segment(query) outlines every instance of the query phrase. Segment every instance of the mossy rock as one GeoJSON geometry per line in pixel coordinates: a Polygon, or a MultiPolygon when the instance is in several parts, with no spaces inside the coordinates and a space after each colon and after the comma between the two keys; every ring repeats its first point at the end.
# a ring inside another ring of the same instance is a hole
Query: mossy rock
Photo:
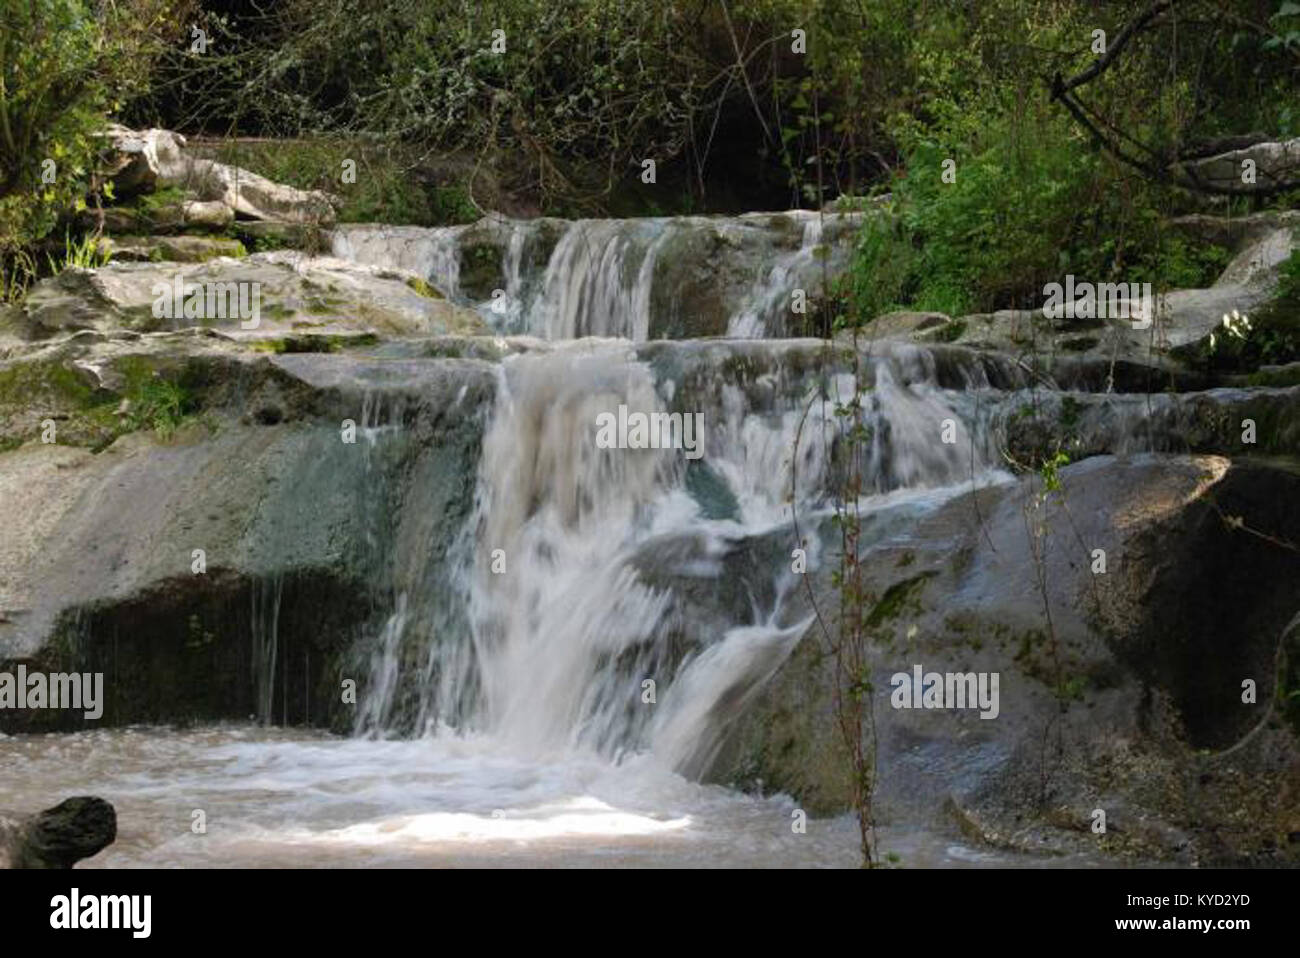
{"type": "Polygon", "coordinates": [[[414,275],[406,280],[406,285],[420,295],[430,299],[441,300],[445,298],[439,291],[424,279],[414,275]]]}
{"type": "Polygon", "coordinates": [[[721,237],[714,231],[687,230],[669,237],[658,252],[654,267],[650,314],[652,318],[647,338],[690,339],[726,335],[730,313],[725,296],[725,277],[720,277],[716,269],[717,255],[724,245],[721,237]]]}
{"type": "Polygon", "coordinates": [[[463,244],[460,250],[459,281],[461,292],[474,300],[489,300],[495,289],[504,288],[505,282],[503,267],[504,253],[500,244],[490,240],[463,244]]]}

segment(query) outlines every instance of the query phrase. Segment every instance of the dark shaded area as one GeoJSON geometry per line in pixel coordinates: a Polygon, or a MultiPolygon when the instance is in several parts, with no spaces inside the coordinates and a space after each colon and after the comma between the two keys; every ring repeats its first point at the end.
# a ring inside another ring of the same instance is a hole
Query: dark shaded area
{"type": "MultiPolygon", "coordinates": [[[[0,711],[0,727],[5,733],[71,730],[142,723],[177,724],[256,720],[266,724],[347,726],[341,702],[339,662],[374,609],[367,591],[359,583],[342,581],[329,572],[295,574],[281,578],[255,579],[218,570],[169,582],[124,602],[79,610],[64,617],[48,658],[23,662],[29,671],[103,673],[103,715],[96,721],[85,720],[84,710],[51,708],[0,711]]],[[[15,671],[18,661],[0,662],[0,671],[15,671]]]]}
{"type": "Polygon", "coordinates": [[[1146,536],[1147,555],[1142,563],[1149,586],[1143,605],[1143,623],[1136,635],[1119,644],[1115,651],[1151,683],[1169,691],[1179,711],[1189,743],[1195,747],[1217,749],[1231,745],[1257,725],[1275,692],[1277,646],[1296,611],[1300,585],[1300,513],[1293,506],[1300,498],[1300,472],[1239,460],[1212,492],[1213,498],[1188,508],[1175,528],[1164,527],[1146,536]],[[1242,681],[1256,681],[1256,706],[1242,703],[1242,681]],[[1253,534],[1231,527],[1238,518],[1253,534]]]}

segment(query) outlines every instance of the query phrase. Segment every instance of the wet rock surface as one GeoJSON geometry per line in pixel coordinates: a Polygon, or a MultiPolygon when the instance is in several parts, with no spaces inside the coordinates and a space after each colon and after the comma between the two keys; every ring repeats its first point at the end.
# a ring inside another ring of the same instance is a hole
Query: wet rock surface
{"type": "MultiPolygon", "coordinates": [[[[1094,808],[1107,811],[1106,850],[1120,858],[1168,858],[1186,864],[1294,861],[1300,762],[1295,735],[1267,690],[1286,683],[1280,650],[1295,652],[1294,593],[1300,581],[1300,553],[1281,544],[1300,540],[1295,514],[1286,503],[1300,491],[1300,476],[1289,463],[1143,455],[1127,459],[1099,456],[1063,470],[1061,495],[1038,506],[1034,479],[960,495],[924,521],[868,546],[863,561],[881,610],[871,669],[879,753],[879,797],[882,822],[925,821],[960,825],[966,833],[1005,847],[1063,853],[1096,845],[1090,827],[1094,808]],[[928,672],[999,672],[1002,706],[995,722],[973,712],[892,708],[890,677],[916,664],[928,672]],[[1262,691],[1256,703],[1242,702],[1245,679],[1262,691]],[[1037,546],[1025,523],[1051,530],[1037,546]],[[1105,550],[1106,573],[1096,574],[1094,549],[1105,550]],[[1240,530],[1273,530],[1273,542],[1240,530]],[[1044,556],[1041,579],[1034,549],[1044,556]],[[1044,618],[1044,588],[1052,616],[1044,618]]],[[[844,747],[827,702],[833,660],[826,637],[814,626],[737,726],[712,775],[716,780],[799,795],[811,810],[829,811],[849,804],[844,747]]],[[[821,609],[836,608],[825,571],[813,581],[821,609]]]]}
{"type": "Polygon", "coordinates": [[[115,841],[117,832],[116,815],[113,805],[98,797],[73,797],[34,815],[0,814],[0,868],[31,869],[70,869],[79,861],[93,856],[115,841]]]}

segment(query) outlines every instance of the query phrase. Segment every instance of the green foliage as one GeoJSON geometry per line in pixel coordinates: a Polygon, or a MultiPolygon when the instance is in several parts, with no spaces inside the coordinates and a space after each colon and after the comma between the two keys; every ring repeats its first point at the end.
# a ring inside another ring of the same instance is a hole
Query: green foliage
{"type": "Polygon", "coordinates": [[[1225,372],[1247,372],[1256,370],[1263,365],[1279,365],[1300,361],[1300,253],[1294,250],[1280,268],[1280,279],[1276,298],[1253,312],[1248,318],[1249,328],[1234,324],[1239,333],[1235,336],[1222,326],[1217,329],[1213,344],[1208,341],[1200,346],[1200,357],[1212,369],[1225,372]]]}
{"type": "Polygon", "coordinates": [[[970,113],[963,115],[961,130],[926,131],[907,146],[907,169],[896,178],[893,205],[902,227],[886,234],[877,229],[864,235],[856,261],[855,284],[866,318],[882,307],[906,307],[956,314],[1035,304],[1044,284],[1065,271],[1063,259],[1076,260],[1075,270],[1088,276],[1104,253],[1083,247],[1089,194],[1098,177],[1098,164],[1067,120],[1039,105],[1019,118],[991,102],[978,113],[978,122],[968,127],[970,113]],[[1078,244],[1071,257],[1071,238],[1078,244]]]}
{"type": "Polygon", "coordinates": [[[1278,290],[1278,299],[1285,304],[1294,305],[1300,305],[1300,257],[1294,249],[1287,260],[1281,265],[1278,290]]]}
{"type": "MultiPolygon", "coordinates": [[[[676,186],[645,198],[672,212],[690,205],[713,153],[734,150],[789,173],[795,200],[812,202],[801,173],[816,167],[825,173],[828,190],[848,191],[880,173],[885,117],[906,97],[905,53],[915,28],[944,5],[938,0],[878,0],[728,0],[727,4],[651,0],[484,0],[475,4],[408,0],[379,4],[361,0],[287,0],[280,4],[228,13],[214,8],[199,19],[214,42],[202,57],[175,55],[161,68],[150,91],[130,104],[127,120],[138,125],[175,125],[177,117],[206,128],[282,136],[377,134],[430,155],[455,155],[540,199],[543,210],[569,214],[617,202],[619,185],[635,183],[642,159],[654,157],[663,171],[677,160],[676,186]],[[806,49],[794,51],[795,28],[805,32],[806,49]]],[[[447,221],[465,216],[457,197],[435,198],[447,221]]]]}
{"type": "Polygon", "coordinates": [[[109,262],[110,252],[92,235],[74,239],[70,233],[65,233],[64,252],[58,259],[47,253],[47,260],[51,273],[57,273],[70,267],[96,268],[109,262]]]}
{"type": "Polygon", "coordinates": [[[122,370],[125,381],[123,397],[126,401],[126,409],[120,429],[123,433],[147,428],[152,429],[161,440],[167,440],[180,428],[192,420],[199,407],[197,399],[184,385],[182,376],[167,375],[155,369],[143,360],[134,359],[123,363],[122,370]]]}
{"type": "Polygon", "coordinates": [[[316,137],[268,142],[229,140],[217,144],[215,158],[298,188],[323,190],[342,199],[337,215],[342,222],[383,222],[396,225],[450,225],[472,222],[480,216],[462,185],[452,182],[429,186],[417,172],[421,157],[414,150],[368,138],[316,137]],[[355,182],[344,182],[342,176],[344,160],[355,162],[355,182]]]}
{"type": "Polygon", "coordinates": [[[144,383],[137,390],[133,405],[127,416],[132,428],[138,429],[147,426],[153,429],[163,439],[168,438],[186,418],[187,398],[183,390],[175,383],[159,378],[144,383]]]}
{"type": "Polygon", "coordinates": [[[1043,482],[1045,493],[1059,492],[1061,488],[1059,473],[1061,468],[1071,463],[1068,455],[1058,449],[1051,457],[1044,459],[1040,465],[1039,474],[1043,482]]]}
{"type": "Polygon", "coordinates": [[[38,262],[32,247],[52,231],[62,216],[85,209],[87,193],[111,197],[111,189],[99,181],[94,170],[99,131],[122,97],[134,95],[148,78],[148,65],[178,26],[175,17],[186,5],[165,0],[130,0],[103,4],[74,0],[0,0],[0,294],[6,301],[18,298],[37,273],[38,262]]]}
{"type": "Polygon", "coordinates": [[[1166,234],[1158,237],[1153,246],[1140,257],[1126,277],[1128,282],[1148,282],[1168,288],[1196,289],[1209,287],[1217,280],[1233,256],[1228,248],[1214,244],[1194,244],[1177,235],[1166,234]]]}
{"type": "Polygon", "coordinates": [[[93,136],[111,99],[107,86],[96,73],[102,36],[87,4],[73,0],[2,0],[0,8],[0,126],[0,253],[9,253],[46,235],[53,227],[60,212],[83,198],[95,147],[93,136]]]}
{"type": "MultiPolygon", "coordinates": [[[[848,320],[859,323],[895,307],[958,314],[1040,306],[1043,286],[1070,273],[1093,282],[1150,282],[1159,289],[1210,286],[1230,257],[1226,248],[1193,244],[1165,229],[1166,218],[1185,209],[1190,201],[1098,149],[1083,126],[1047,97],[1050,70],[1070,75],[1088,64],[1086,38],[1099,26],[1113,38],[1138,5],[1120,4],[1105,19],[1071,4],[1047,2],[1033,6],[1008,0],[993,0],[976,8],[932,10],[906,50],[903,69],[917,96],[892,115],[886,127],[902,158],[892,178],[890,207],[902,226],[878,225],[863,231],[851,281],[853,306],[848,320]]],[[[1149,42],[1134,44],[1104,80],[1088,88],[1089,108],[1120,130],[1125,143],[1142,142],[1158,156],[1202,137],[1246,130],[1255,122],[1275,131],[1300,118],[1282,116],[1296,89],[1294,58],[1268,54],[1255,39],[1235,36],[1236,54],[1228,55],[1224,35],[1207,32],[1200,46],[1205,63],[1194,83],[1184,75],[1168,80],[1170,65],[1149,42]],[[1256,58],[1253,73],[1243,75],[1239,62],[1247,50],[1256,58]],[[1214,97],[1215,110],[1201,108],[1206,97],[1214,97]]]]}

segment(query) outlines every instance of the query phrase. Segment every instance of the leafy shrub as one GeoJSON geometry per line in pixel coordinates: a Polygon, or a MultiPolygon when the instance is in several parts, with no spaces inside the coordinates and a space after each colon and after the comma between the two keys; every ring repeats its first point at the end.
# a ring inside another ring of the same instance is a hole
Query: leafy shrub
{"type": "Polygon", "coordinates": [[[175,18],[185,5],[162,0],[131,0],[110,4],[93,4],[79,0],[0,0],[0,179],[0,289],[8,299],[18,296],[39,265],[30,248],[53,230],[61,215],[84,208],[87,191],[99,188],[93,173],[99,132],[120,97],[132,95],[147,78],[147,64],[176,25],[175,18]]]}
{"type": "Polygon", "coordinates": [[[1217,329],[1212,346],[1208,341],[1200,346],[1202,356],[1213,369],[1229,372],[1244,372],[1256,370],[1262,365],[1279,365],[1300,361],[1300,252],[1294,251],[1281,266],[1277,295],[1272,301],[1255,310],[1248,318],[1249,328],[1238,326],[1239,334],[1233,335],[1225,328],[1217,329]]]}
{"type": "Polygon", "coordinates": [[[59,212],[83,197],[95,145],[93,138],[109,101],[109,91],[96,75],[100,32],[86,5],[76,0],[0,0],[0,72],[0,101],[0,251],[10,253],[46,235],[53,228],[59,212]]]}

